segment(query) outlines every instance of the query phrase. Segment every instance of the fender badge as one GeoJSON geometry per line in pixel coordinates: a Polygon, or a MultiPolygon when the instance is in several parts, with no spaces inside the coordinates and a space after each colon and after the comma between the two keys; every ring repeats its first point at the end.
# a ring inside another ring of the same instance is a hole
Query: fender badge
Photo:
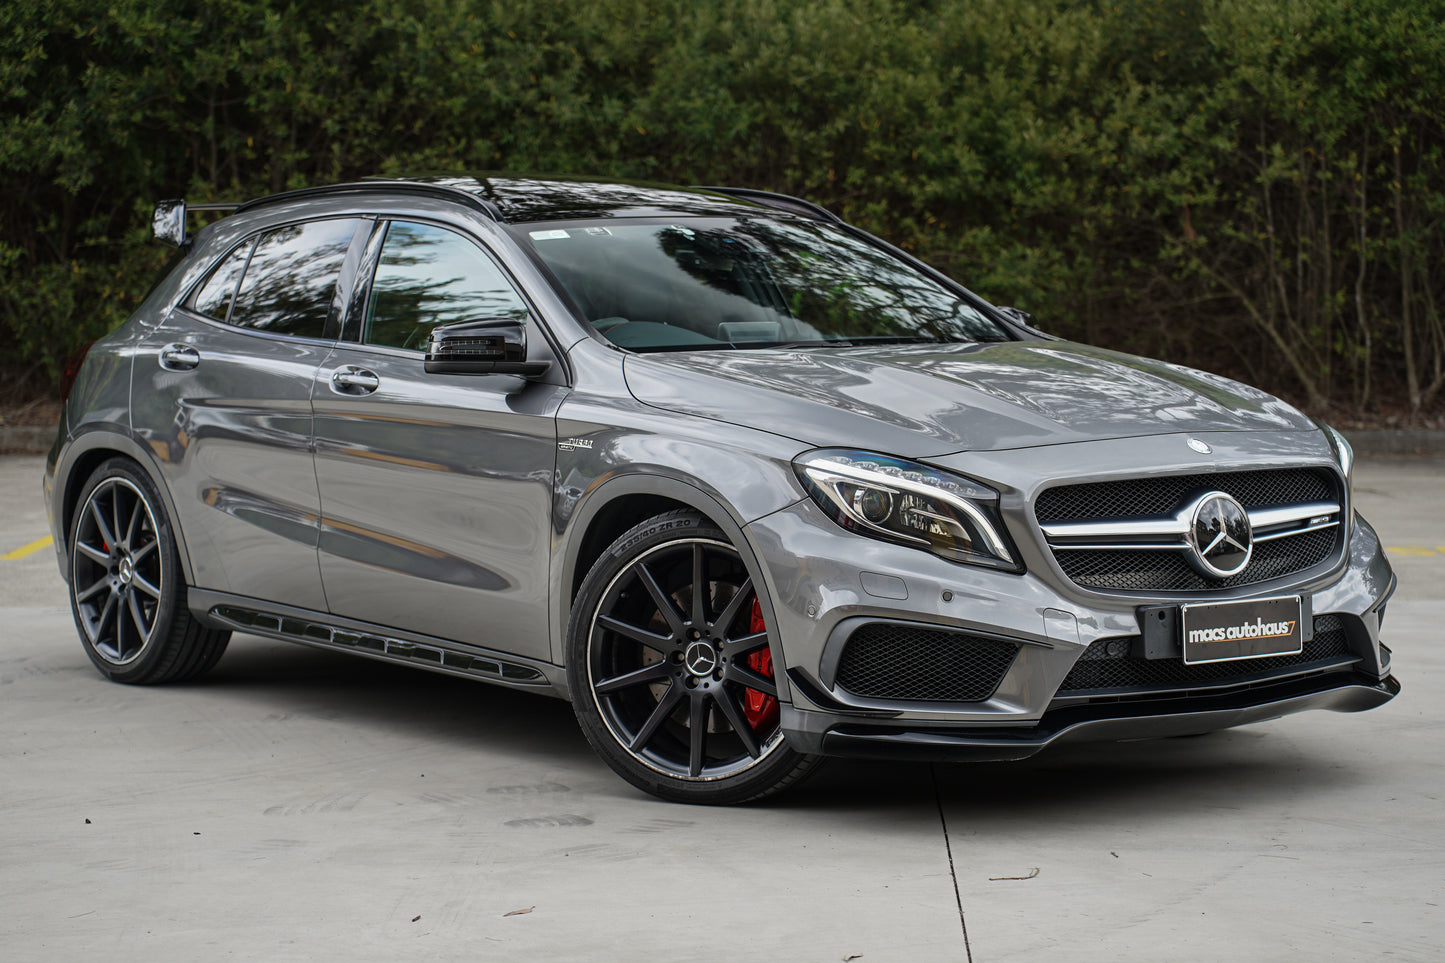
{"type": "Polygon", "coordinates": [[[1212,449],[1210,445],[1198,439],[1190,437],[1187,441],[1188,447],[1197,452],[1203,454],[1208,454],[1212,453],[1212,449]]]}
{"type": "Polygon", "coordinates": [[[570,438],[563,441],[559,441],[557,446],[559,450],[566,451],[571,451],[579,449],[589,450],[593,448],[593,441],[590,439],[576,438],[570,438]]]}

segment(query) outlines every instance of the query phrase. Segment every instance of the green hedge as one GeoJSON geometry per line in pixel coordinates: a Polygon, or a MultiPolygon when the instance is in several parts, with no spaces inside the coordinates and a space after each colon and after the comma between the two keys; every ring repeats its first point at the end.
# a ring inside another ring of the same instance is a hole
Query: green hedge
{"type": "Polygon", "coordinates": [[[558,171],[761,187],[807,196],[925,257],[992,300],[1024,307],[1062,334],[1245,377],[1319,411],[1399,410],[1437,416],[1445,383],[1445,250],[1445,3],[1420,0],[975,0],[963,4],[877,0],[721,0],[717,2],[354,0],[345,4],[226,0],[10,0],[0,17],[0,358],[12,385],[50,383],[67,353],[122,321],[167,255],[145,239],[156,198],[231,199],[374,173],[446,169],[558,171]]]}

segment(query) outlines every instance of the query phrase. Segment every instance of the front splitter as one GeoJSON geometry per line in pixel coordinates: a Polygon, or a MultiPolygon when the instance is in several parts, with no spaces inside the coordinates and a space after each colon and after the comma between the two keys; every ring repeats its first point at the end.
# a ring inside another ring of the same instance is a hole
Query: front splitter
{"type": "Polygon", "coordinates": [[[999,727],[919,725],[905,719],[864,721],[830,713],[784,707],[782,723],[787,741],[796,751],[831,756],[919,761],[1007,761],[1027,758],[1054,744],[1090,741],[1126,741],[1198,734],[1264,721],[1311,709],[1351,712],[1374,708],[1391,700],[1401,689],[1393,676],[1374,683],[1352,673],[1347,682],[1326,675],[1268,687],[1267,694],[1256,688],[1233,694],[1119,701],[1071,706],[1047,712],[1036,725],[999,727]]]}

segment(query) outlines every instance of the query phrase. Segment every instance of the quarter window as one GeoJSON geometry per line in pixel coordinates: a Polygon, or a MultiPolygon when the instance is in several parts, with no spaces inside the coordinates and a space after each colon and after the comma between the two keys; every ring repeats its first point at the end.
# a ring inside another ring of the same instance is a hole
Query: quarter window
{"type": "Polygon", "coordinates": [[[393,222],[388,227],[367,306],[362,339],[365,344],[424,350],[430,330],[437,325],[459,321],[502,318],[526,320],[526,306],[499,267],[470,240],[450,230],[420,223],[393,222]]]}
{"type": "Polygon", "coordinates": [[[226,322],[236,288],[255,243],[254,237],[241,245],[219,264],[194,299],[193,308],[199,313],[218,321],[226,322]]]}

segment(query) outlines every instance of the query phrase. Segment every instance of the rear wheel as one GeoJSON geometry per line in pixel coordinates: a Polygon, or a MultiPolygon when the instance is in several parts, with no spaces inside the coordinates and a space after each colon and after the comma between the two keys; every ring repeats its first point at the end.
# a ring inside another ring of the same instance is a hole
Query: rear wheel
{"type": "Polygon", "coordinates": [[[819,759],[796,753],[783,742],[769,638],[757,592],[739,553],[722,532],[693,511],[664,513],[637,526],[616,540],[589,572],[576,601],[569,627],[568,670],[574,708],[587,739],[615,771],[639,788],[665,799],[708,804],[732,804],[763,798],[796,781],[815,767],[819,759]]]}
{"type": "Polygon", "coordinates": [[[87,654],[98,669],[116,682],[143,684],[179,681],[197,676],[212,668],[226,648],[230,633],[207,628],[194,619],[186,606],[186,591],[172,529],[154,484],[135,464],[118,457],[102,464],[87,482],[71,525],[69,547],[71,608],[87,654]]]}

